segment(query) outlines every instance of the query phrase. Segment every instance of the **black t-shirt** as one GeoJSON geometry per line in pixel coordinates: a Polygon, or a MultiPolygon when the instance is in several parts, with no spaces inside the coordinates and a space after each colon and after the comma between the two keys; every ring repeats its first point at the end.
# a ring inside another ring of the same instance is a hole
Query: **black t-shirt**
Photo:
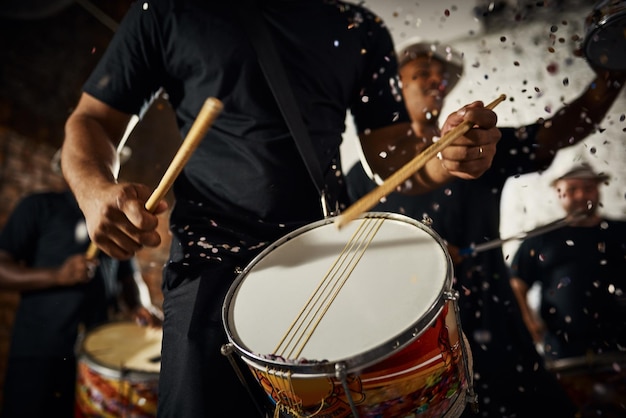
{"type": "Polygon", "coordinates": [[[548,335],[546,341],[550,347],[546,349],[547,355],[556,358],[583,356],[590,352],[619,351],[618,345],[626,346],[626,299],[624,295],[626,274],[626,222],[609,220],[604,220],[595,227],[581,227],[567,226],[523,241],[514,257],[511,267],[513,276],[518,277],[531,286],[536,282],[541,283],[541,316],[546,324],[548,335]]]}
{"type": "MultiPolygon", "coordinates": [[[[310,222],[322,217],[318,193],[306,169],[260,68],[254,51],[231,2],[179,1],[137,1],[125,17],[103,58],[84,87],[85,91],[123,112],[137,113],[157,90],[163,86],[172,104],[183,136],[188,132],[206,98],[215,97],[224,102],[223,110],[173,186],[176,200],[198,203],[211,214],[225,213],[276,224],[310,222]]],[[[329,180],[343,182],[339,154],[347,108],[351,109],[359,131],[382,126],[397,120],[408,120],[397,84],[397,67],[392,40],[382,21],[360,6],[336,1],[272,1],[262,1],[263,14],[274,37],[323,171],[329,180]],[[318,15],[325,24],[319,25],[318,15]]],[[[172,214],[174,222],[185,223],[185,212],[180,208],[172,214]]]]}
{"type": "MultiPolygon", "coordinates": [[[[115,309],[119,283],[117,278],[133,274],[134,266],[129,262],[120,262],[104,255],[99,255],[100,264],[93,279],[87,283],[73,286],[62,286],[39,290],[21,292],[19,305],[16,312],[11,343],[11,356],[29,357],[34,356],[73,356],[80,323],[89,328],[107,322],[110,309],[115,309]]],[[[41,268],[59,267],[70,255],[85,252],[90,244],[83,215],[70,192],[59,193],[45,192],[28,195],[18,203],[0,234],[0,249],[10,253],[14,259],[30,267],[41,268]]]]}

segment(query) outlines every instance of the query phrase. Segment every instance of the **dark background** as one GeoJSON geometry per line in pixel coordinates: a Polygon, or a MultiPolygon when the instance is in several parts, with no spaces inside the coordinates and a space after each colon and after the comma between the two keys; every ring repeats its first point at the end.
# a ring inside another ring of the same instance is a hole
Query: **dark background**
{"type": "MultiPolygon", "coordinates": [[[[62,144],[65,121],[80,97],[82,85],[104,52],[119,22],[131,4],[131,0],[1,0],[0,5],[0,119],[0,124],[37,143],[44,143],[58,149],[62,144]]],[[[156,185],[180,142],[180,137],[175,127],[174,118],[168,103],[158,99],[127,142],[133,154],[120,173],[120,179],[130,179],[156,185]],[[154,146],[155,141],[159,142],[159,147],[154,146]]]]}

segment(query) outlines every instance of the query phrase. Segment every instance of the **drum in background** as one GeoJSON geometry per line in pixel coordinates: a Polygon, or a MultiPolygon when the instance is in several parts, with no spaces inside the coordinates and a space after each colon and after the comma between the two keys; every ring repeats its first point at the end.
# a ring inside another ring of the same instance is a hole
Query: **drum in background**
{"type": "Polygon", "coordinates": [[[229,342],[222,349],[226,355],[238,354],[261,385],[277,415],[328,417],[396,417],[412,415],[422,417],[458,417],[465,408],[468,394],[472,395],[470,352],[460,326],[455,292],[451,289],[452,263],[442,239],[423,224],[401,215],[371,211],[338,230],[331,217],[303,227],[277,241],[256,257],[237,278],[229,290],[224,303],[223,319],[229,342]]]}
{"type": "Polygon", "coordinates": [[[610,70],[621,71],[626,70],[626,29],[626,3],[622,0],[601,0],[596,3],[591,14],[588,15],[585,22],[586,33],[583,44],[583,52],[586,58],[593,66],[610,70]]]}
{"type": "Polygon", "coordinates": [[[600,355],[596,354],[585,357],[566,358],[547,363],[547,367],[554,373],[571,398],[577,405],[580,411],[579,415],[581,418],[601,416],[607,418],[616,418],[626,416],[626,353],[607,353],[600,355]]]}
{"type": "Polygon", "coordinates": [[[156,416],[157,404],[157,388],[160,369],[162,330],[149,327],[142,327],[131,321],[121,321],[100,326],[87,333],[82,343],[79,355],[77,378],[77,417],[120,418],[150,418],[156,416]]]}

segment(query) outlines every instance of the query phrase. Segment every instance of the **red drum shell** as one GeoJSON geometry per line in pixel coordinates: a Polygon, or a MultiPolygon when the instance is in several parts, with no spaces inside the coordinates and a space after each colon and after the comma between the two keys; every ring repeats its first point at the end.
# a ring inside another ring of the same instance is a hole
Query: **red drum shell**
{"type": "Polygon", "coordinates": [[[470,397],[465,394],[471,384],[471,356],[458,320],[458,309],[452,288],[452,263],[443,240],[422,223],[398,214],[370,212],[338,230],[331,219],[322,220],[290,233],[270,246],[246,267],[230,289],[224,305],[223,317],[231,348],[246,362],[275,409],[288,416],[327,418],[367,417],[388,418],[406,416],[425,418],[459,417],[470,397]]]}

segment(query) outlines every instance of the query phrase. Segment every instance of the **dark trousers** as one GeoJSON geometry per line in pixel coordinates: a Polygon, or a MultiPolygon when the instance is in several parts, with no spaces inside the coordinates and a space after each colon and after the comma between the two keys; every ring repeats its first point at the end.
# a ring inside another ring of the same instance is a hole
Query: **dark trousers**
{"type": "MultiPolygon", "coordinates": [[[[164,312],[162,360],[159,382],[158,407],[158,418],[255,417],[265,416],[264,409],[260,405],[267,400],[260,385],[253,377],[247,366],[243,366],[239,356],[234,356],[239,362],[239,368],[234,368],[227,357],[221,353],[221,348],[228,341],[221,317],[223,299],[235,275],[232,267],[224,263],[204,266],[196,278],[168,281],[182,283],[172,289],[164,289],[164,312]],[[235,370],[241,370],[247,380],[246,384],[242,384],[235,370]],[[254,392],[254,396],[249,391],[254,392]]],[[[171,271],[165,274],[177,274],[171,271]]]]}

